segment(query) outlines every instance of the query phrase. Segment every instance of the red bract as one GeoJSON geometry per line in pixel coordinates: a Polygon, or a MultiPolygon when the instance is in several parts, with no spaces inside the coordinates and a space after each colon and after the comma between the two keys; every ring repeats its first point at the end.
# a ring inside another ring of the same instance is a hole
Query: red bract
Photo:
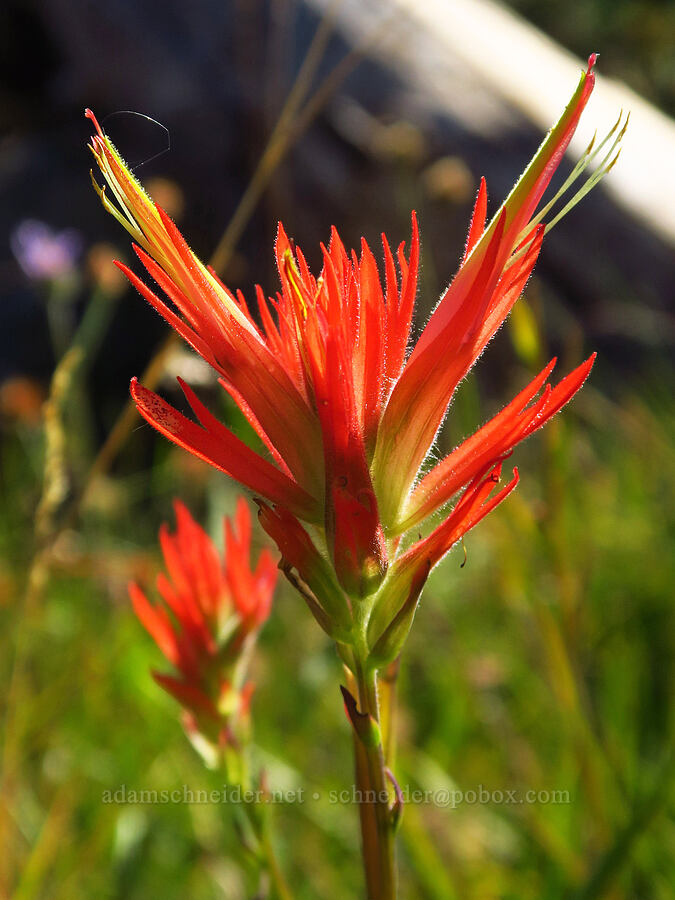
{"type": "MultiPolygon", "coordinates": [[[[481,181],[462,262],[412,350],[408,350],[418,273],[419,237],[414,213],[409,253],[402,244],[394,254],[383,235],[384,281],[366,241],[359,252],[347,253],[335,229],[323,253],[323,267],[317,278],[310,272],[302,251],[292,246],[280,225],[275,252],[282,289],[271,299],[257,288],[258,319],[252,315],[242,294],[233,294],[194,256],[170,219],[147,197],[99,126],[91,141],[93,154],[120,206],[114,206],[99,188],[104,204],[136,239],[135,253],[169,300],[161,299],[127,267],[117,263],[141,293],[214,369],[269,451],[267,459],[250,449],[210,414],[188,386],[179,382],[200,424],[188,419],[134,380],[130,390],[141,415],[168,438],[235,478],[276,507],[274,511],[263,504],[262,521],[306,584],[317,583],[331,595],[317,598],[329,622],[354,613],[348,598],[374,597],[361,621],[390,623],[397,609],[390,597],[400,598],[458,539],[504,497],[513,485],[489,500],[501,462],[517,444],[548,420],[580,389],[593,364],[592,356],[553,388],[547,384],[555,359],[504,410],[420,479],[420,472],[457,387],[506,318],[521,293],[537,259],[547,227],[542,221],[552,204],[540,209],[542,197],[567,147],[594,85],[593,56],[569,103],[501,208],[487,224],[487,189],[481,181]],[[461,489],[466,491],[447,520],[401,555],[402,537],[448,503],[461,489]],[[326,544],[333,572],[329,574],[314,541],[326,544]],[[310,523],[313,538],[298,521],[310,523]]],[[[593,180],[607,171],[622,130],[593,180]]],[[[577,177],[591,158],[591,147],[573,174],[577,177]]]]}
{"type": "Polygon", "coordinates": [[[176,675],[153,673],[156,680],[180,702],[209,733],[231,719],[246,715],[253,685],[243,683],[248,653],[260,627],[268,617],[278,571],[268,550],[262,550],[255,571],[250,566],[251,519],[245,500],[239,498],[234,522],[225,518],[225,562],[221,559],[212,541],[179,500],[174,501],[177,527],[173,536],[163,524],[159,535],[166,571],[157,576],[157,589],[164,603],[152,604],[137,584],[130,584],[129,591],[136,614],[169,662],[175,667],[176,675]]]}

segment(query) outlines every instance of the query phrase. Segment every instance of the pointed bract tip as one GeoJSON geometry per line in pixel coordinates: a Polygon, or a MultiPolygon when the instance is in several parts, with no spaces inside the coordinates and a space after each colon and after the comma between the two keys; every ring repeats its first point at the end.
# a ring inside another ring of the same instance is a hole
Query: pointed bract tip
{"type": "Polygon", "coordinates": [[[235,519],[234,519],[239,536],[241,539],[242,533],[250,530],[251,520],[250,509],[244,496],[240,495],[236,500],[235,519]]]}
{"type": "Polygon", "coordinates": [[[136,376],[133,376],[130,382],[130,393],[132,398],[137,404],[141,402],[143,389],[141,385],[140,385],[136,376]]]}
{"type": "Polygon", "coordinates": [[[278,220],[277,225],[275,240],[275,249],[277,248],[280,242],[287,244],[290,244],[286,231],[282,222],[278,220]]]}
{"type": "Polygon", "coordinates": [[[597,357],[597,351],[595,351],[573,371],[583,373],[583,378],[579,385],[579,389],[590,373],[597,357]]]}
{"type": "Polygon", "coordinates": [[[589,56],[588,61],[587,73],[588,75],[592,74],[592,71],[596,64],[600,54],[598,52],[594,52],[589,56]]]}
{"type": "Polygon", "coordinates": [[[132,580],[127,581],[127,590],[129,595],[133,603],[135,598],[140,594],[144,596],[142,591],[138,584],[132,580]]]}
{"type": "Polygon", "coordinates": [[[419,245],[419,237],[420,239],[418,220],[416,211],[413,209],[411,212],[411,257],[416,251],[416,249],[419,245]]]}
{"type": "Polygon", "coordinates": [[[359,713],[356,699],[345,686],[341,685],[339,687],[342,695],[345,712],[350,723],[355,726],[359,716],[364,714],[359,713]]]}
{"type": "Polygon", "coordinates": [[[104,136],[103,131],[97,120],[95,115],[90,108],[85,108],[85,117],[91,120],[95,127],[98,134],[102,137],[104,136]]]}
{"type": "Polygon", "coordinates": [[[174,514],[177,522],[178,522],[179,518],[183,518],[187,515],[191,520],[192,518],[186,505],[178,498],[173,498],[172,505],[174,510],[174,514]]]}

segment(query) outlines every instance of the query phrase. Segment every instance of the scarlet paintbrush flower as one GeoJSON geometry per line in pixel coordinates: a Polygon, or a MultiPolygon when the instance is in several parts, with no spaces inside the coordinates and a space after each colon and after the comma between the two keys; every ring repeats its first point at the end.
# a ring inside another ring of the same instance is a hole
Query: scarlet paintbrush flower
{"type": "Polygon", "coordinates": [[[223,564],[212,541],[179,500],[174,503],[177,527],[174,535],[170,534],[166,525],[162,525],[159,536],[167,574],[161,573],[157,579],[157,589],[164,602],[153,605],[136,583],[129,584],[129,592],[137,616],[176,671],[176,675],[153,673],[159,684],[175,697],[190,714],[191,729],[214,739],[232,734],[246,719],[253,685],[244,681],[250,650],[260,628],[268,616],[278,571],[268,550],[262,550],[255,571],[250,566],[251,518],[245,500],[239,498],[234,522],[225,519],[225,560],[223,564]]]}
{"type": "MultiPolygon", "coordinates": [[[[126,266],[117,263],[137,289],[218,373],[223,387],[233,397],[269,451],[269,460],[250,449],[211,415],[188,386],[179,382],[200,424],[196,424],[133,379],[130,391],[141,415],[168,438],[235,478],[269,503],[261,503],[261,522],[278,543],[288,568],[297,570],[300,587],[321,624],[341,642],[365,644],[381,664],[397,653],[428,571],[464,533],[493,509],[517,484],[517,472],[506,487],[490,498],[503,461],[517,444],[552,417],[581,387],[593,364],[592,356],[553,388],[545,383],[555,365],[554,359],[507,407],[424,476],[419,475],[455,391],[509,313],[528,280],[542,245],[550,203],[540,209],[542,197],[571,139],[594,84],[593,56],[571,99],[505,202],[487,225],[487,189],[481,180],[462,263],[411,352],[407,353],[417,284],[420,237],[413,213],[410,253],[401,245],[395,255],[383,235],[385,280],[382,284],[373,254],[363,240],[360,255],[347,253],[334,228],[318,279],[312,275],[300,249],[294,249],[280,225],[275,250],[282,291],[270,300],[257,288],[258,319],[253,317],[241,292],[234,295],[194,256],[168,216],[147,197],[89,111],[97,130],[90,148],[119,205],[97,186],[104,204],[132,234],[140,261],[171,302],[163,301],[126,266]],[[451,501],[463,489],[463,495],[448,518],[402,553],[405,535],[451,501]],[[326,543],[330,566],[314,542],[326,543]]],[[[618,122],[598,150],[614,136],[609,153],[572,202],[613,165],[615,148],[622,135],[618,122]]],[[[572,175],[576,178],[594,155],[590,147],[572,175]]]]}

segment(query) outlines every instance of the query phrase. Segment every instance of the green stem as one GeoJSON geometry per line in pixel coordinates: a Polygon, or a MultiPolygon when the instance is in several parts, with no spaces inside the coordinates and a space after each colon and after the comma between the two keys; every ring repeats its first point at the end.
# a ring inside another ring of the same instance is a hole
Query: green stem
{"type": "Polygon", "coordinates": [[[378,680],[380,715],[384,749],[385,762],[390,771],[394,768],[396,752],[397,693],[397,684],[400,665],[400,656],[379,672],[379,682],[378,680]]]}
{"type": "MultiPolygon", "coordinates": [[[[389,803],[389,791],[385,769],[384,748],[381,739],[374,744],[366,743],[355,734],[356,748],[356,770],[357,786],[360,808],[364,862],[369,900],[396,900],[396,871],[393,821],[389,803]]],[[[365,667],[357,657],[355,675],[358,692],[358,704],[361,712],[369,714],[380,727],[380,720],[377,690],[377,672],[365,667]]]]}
{"type": "MultiPolygon", "coordinates": [[[[380,879],[378,823],[374,804],[360,801],[358,805],[362,843],[362,853],[368,897],[376,896],[380,879]]],[[[355,781],[359,797],[363,798],[369,796],[372,789],[368,759],[362,743],[358,735],[353,731],[355,767],[355,781]]]]}
{"type": "Polygon", "coordinates": [[[263,825],[261,839],[261,848],[270,878],[273,891],[273,896],[280,900],[292,900],[292,894],[281,869],[276,853],[273,841],[271,837],[270,816],[268,807],[263,814],[263,825]]]}
{"type": "MultiPolygon", "coordinates": [[[[249,840],[244,832],[240,832],[241,841],[245,850],[252,853],[261,874],[268,875],[271,887],[270,897],[276,900],[292,900],[292,894],[284,876],[275,851],[275,843],[272,836],[271,807],[267,800],[267,792],[265,788],[262,802],[245,800],[239,805],[239,812],[248,827],[249,840]]],[[[228,784],[239,786],[243,794],[251,789],[251,784],[246,755],[240,749],[236,752],[228,753],[226,748],[222,753],[221,764],[228,784]]],[[[261,775],[259,784],[263,787],[264,781],[261,775]]],[[[259,896],[269,896],[266,892],[260,892],[259,896]]]]}

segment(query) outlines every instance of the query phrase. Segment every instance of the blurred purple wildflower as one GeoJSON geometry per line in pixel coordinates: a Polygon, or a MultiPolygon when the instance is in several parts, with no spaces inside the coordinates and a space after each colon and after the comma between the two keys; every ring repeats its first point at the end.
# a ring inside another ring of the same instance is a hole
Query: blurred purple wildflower
{"type": "Polygon", "coordinates": [[[58,232],[42,221],[27,219],[20,222],[12,232],[10,238],[11,249],[20,266],[29,278],[37,280],[55,280],[71,274],[75,267],[83,248],[82,236],[74,229],[70,228],[58,232]]]}

